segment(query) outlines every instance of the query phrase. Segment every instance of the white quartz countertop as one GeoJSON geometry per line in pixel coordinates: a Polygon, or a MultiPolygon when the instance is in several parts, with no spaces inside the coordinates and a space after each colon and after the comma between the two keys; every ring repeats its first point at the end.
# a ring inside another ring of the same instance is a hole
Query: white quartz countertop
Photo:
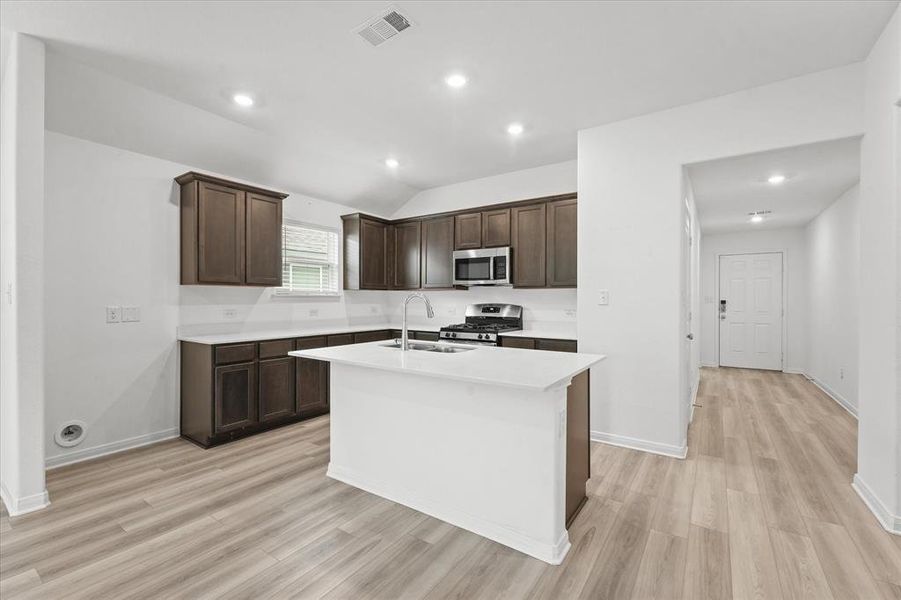
{"type": "MultiPolygon", "coordinates": [[[[530,350],[487,346],[464,346],[473,350],[456,353],[441,353],[416,350],[403,351],[395,347],[386,347],[386,340],[368,343],[290,352],[294,356],[406,374],[418,375],[484,384],[544,391],[566,383],[574,376],[604,359],[603,355],[530,350]]],[[[459,347],[463,344],[439,344],[459,347]]]]}
{"type": "MultiPolygon", "coordinates": [[[[401,330],[401,323],[377,323],[362,325],[336,325],[329,327],[292,327],[240,332],[205,334],[179,334],[178,340],[188,342],[212,345],[294,338],[328,335],[334,335],[391,329],[401,330]]],[[[575,328],[565,326],[543,325],[536,328],[525,329],[520,331],[501,333],[500,336],[513,337],[577,340],[575,328]]],[[[442,324],[411,324],[407,327],[412,331],[438,332],[442,326],[450,323],[442,324]]]]}
{"type": "MultiPolygon", "coordinates": [[[[184,335],[180,334],[177,340],[181,341],[212,345],[291,338],[308,337],[326,335],[335,335],[392,329],[401,329],[401,325],[393,323],[378,323],[363,325],[340,325],[328,327],[302,327],[214,334],[184,335]]],[[[438,332],[441,325],[407,325],[411,331],[417,331],[438,332]]]]}

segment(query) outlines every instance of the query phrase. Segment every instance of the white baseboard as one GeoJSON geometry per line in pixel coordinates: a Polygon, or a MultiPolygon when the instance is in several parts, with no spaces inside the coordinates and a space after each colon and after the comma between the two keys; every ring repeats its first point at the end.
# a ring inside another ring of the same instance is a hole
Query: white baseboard
{"type": "Polygon", "coordinates": [[[591,441],[662,455],[682,459],[686,458],[687,452],[687,443],[679,446],[649,441],[620,435],[597,431],[591,431],[590,434],[591,441]]]}
{"type": "Polygon", "coordinates": [[[82,449],[68,453],[45,458],[45,465],[47,469],[51,469],[136,448],[180,436],[178,428],[169,429],[150,433],[89,448],[82,449]]]}
{"type": "Polygon", "coordinates": [[[858,419],[858,415],[857,408],[845,399],[839,394],[831,389],[826,384],[805,373],[805,377],[827,395],[843,408],[856,419],[858,419]]]}
{"type": "Polygon", "coordinates": [[[706,363],[702,362],[701,364],[700,362],[700,366],[704,368],[719,368],[719,364],[717,363],[706,363]]]}
{"type": "Polygon", "coordinates": [[[883,528],[890,533],[897,535],[901,535],[901,516],[892,514],[889,510],[879,499],[872,490],[860,477],[858,472],[853,478],[852,487],[861,498],[883,528]]]}
{"type": "Polygon", "coordinates": [[[368,481],[358,473],[330,464],[326,473],[329,477],[355,487],[414,509],[512,548],[543,561],[555,565],[560,565],[571,547],[568,532],[564,529],[560,538],[556,543],[550,544],[526,536],[519,532],[499,524],[419,496],[415,491],[394,489],[390,490],[383,489],[377,482],[368,481]]]}
{"type": "Polygon", "coordinates": [[[49,496],[46,489],[40,493],[28,496],[17,498],[13,497],[4,483],[0,480],[0,498],[5,506],[10,516],[17,516],[36,511],[47,507],[50,503],[49,496]]]}
{"type": "Polygon", "coordinates": [[[796,368],[784,367],[782,370],[783,373],[790,374],[795,374],[802,375],[806,377],[807,376],[804,370],[796,368]]]}

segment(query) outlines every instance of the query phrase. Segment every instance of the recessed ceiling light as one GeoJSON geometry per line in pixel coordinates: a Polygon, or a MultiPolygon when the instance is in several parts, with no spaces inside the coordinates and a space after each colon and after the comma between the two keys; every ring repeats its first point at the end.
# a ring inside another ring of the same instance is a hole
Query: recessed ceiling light
{"type": "Polygon", "coordinates": [[[394,169],[398,167],[399,166],[399,162],[397,159],[393,158],[388,158],[384,160],[386,167],[394,169]]]}
{"type": "Polygon", "coordinates": [[[250,95],[240,93],[233,96],[233,101],[240,106],[245,107],[249,107],[254,104],[254,100],[250,95]]]}
{"type": "Polygon", "coordinates": [[[449,74],[445,79],[446,84],[452,88],[462,88],[467,84],[468,80],[465,75],[458,73],[449,74]]]}
{"type": "Polygon", "coordinates": [[[525,127],[521,123],[515,122],[508,125],[507,131],[510,135],[517,136],[523,133],[525,127]]]}
{"type": "Polygon", "coordinates": [[[751,217],[750,221],[753,223],[759,223],[763,221],[763,216],[759,214],[756,214],[751,217]]]}
{"type": "Polygon", "coordinates": [[[767,179],[768,183],[773,185],[777,185],[781,184],[786,180],[786,176],[781,174],[774,174],[767,179]]]}

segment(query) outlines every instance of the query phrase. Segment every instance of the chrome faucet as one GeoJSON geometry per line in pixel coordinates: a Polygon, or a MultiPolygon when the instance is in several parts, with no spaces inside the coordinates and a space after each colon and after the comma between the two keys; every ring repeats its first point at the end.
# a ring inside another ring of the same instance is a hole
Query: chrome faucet
{"type": "Polygon", "coordinates": [[[428,297],[419,292],[413,292],[408,295],[403,302],[403,318],[402,325],[401,350],[405,351],[409,350],[409,345],[407,321],[407,305],[413,300],[418,298],[423,300],[425,303],[428,318],[434,318],[434,311],[428,297]]]}

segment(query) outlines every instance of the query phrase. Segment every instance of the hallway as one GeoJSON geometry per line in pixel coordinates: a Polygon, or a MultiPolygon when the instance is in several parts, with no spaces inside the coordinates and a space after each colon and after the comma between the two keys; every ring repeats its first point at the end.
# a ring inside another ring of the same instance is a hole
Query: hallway
{"type": "MultiPolygon", "coordinates": [[[[778,598],[901,598],[901,539],[884,531],[849,484],[856,470],[857,424],[854,418],[802,376],[766,371],[705,367],[689,438],[689,455],[685,462],[608,446],[597,446],[592,460],[594,493],[636,515],[633,552],[654,563],[657,577],[679,577],[684,559],[684,598],[747,597],[778,598]]],[[[648,585],[644,565],[620,555],[618,569],[638,571],[637,586],[648,585]]],[[[652,597],[635,589],[633,597],[652,597]]],[[[626,536],[622,524],[614,536],[626,536]]],[[[661,581],[656,586],[663,591],[670,585],[661,581]]]]}

